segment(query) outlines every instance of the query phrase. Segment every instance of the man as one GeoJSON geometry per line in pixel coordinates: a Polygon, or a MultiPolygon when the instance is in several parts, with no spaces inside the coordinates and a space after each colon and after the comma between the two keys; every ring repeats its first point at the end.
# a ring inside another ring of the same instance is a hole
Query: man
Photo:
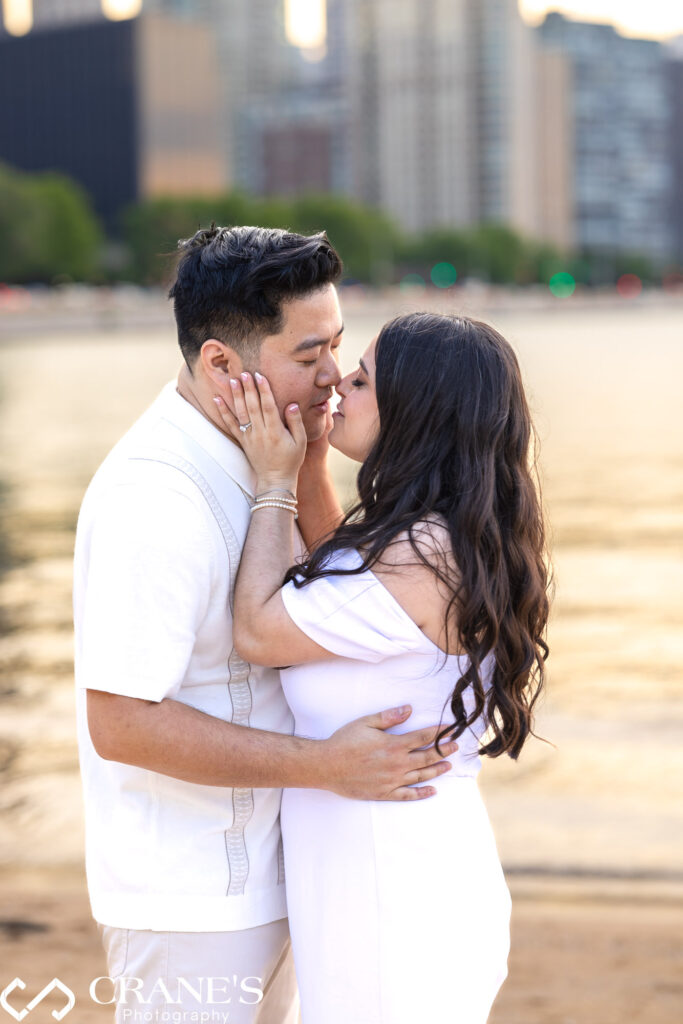
{"type": "Polygon", "coordinates": [[[209,229],[184,242],[172,295],[184,369],[111,452],[94,477],[83,502],[77,531],[74,594],[79,733],[86,816],[86,863],[93,914],[100,926],[111,978],[117,978],[117,1021],[190,1020],[294,1024],[298,1011],[286,920],[284,877],[278,820],[281,787],[315,787],[362,799],[414,799],[432,792],[412,787],[448,769],[430,746],[437,729],[395,736],[384,731],[406,720],[411,709],[393,709],[353,722],[322,743],[295,736],[276,671],[244,663],[232,648],[230,601],[254,494],[254,476],[241,450],[225,432],[214,399],[218,394],[233,408],[229,378],[258,369],[269,378],[280,410],[293,401],[301,408],[315,471],[301,474],[303,541],[313,545],[336,515],[332,489],[319,467],[330,396],[340,378],[336,356],[343,329],[335,286],[342,264],[327,238],[257,228],[209,229]]]}

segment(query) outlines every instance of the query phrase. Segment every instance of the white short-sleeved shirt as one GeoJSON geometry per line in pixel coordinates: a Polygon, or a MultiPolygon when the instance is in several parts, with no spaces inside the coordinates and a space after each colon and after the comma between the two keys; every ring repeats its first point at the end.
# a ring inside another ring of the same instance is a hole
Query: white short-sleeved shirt
{"type": "Polygon", "coordinates": [[[86,815],[86,867],[94,919],[108,926],[165,931],[221,931],[255,927],[286,915],[283,862],[279,824],[280,790],[202,786],[98,757],[87,728],[86,688],[157,702],[170,697],[224,721],[290,734],[294,725],[275,670],[246,664],[232,647],[231,587],[248,527],[254,474],[242,452],[179,394],[172,382],[105,459],[88,488],[80,512],[76,541],[74,583],[75,655],[79,745],[86,815]]]}

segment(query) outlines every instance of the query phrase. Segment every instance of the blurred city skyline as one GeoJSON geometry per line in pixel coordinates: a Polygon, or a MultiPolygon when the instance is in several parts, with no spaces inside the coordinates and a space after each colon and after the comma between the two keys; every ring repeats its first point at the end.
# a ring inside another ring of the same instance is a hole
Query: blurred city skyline
{"type": "MultiPolygon", "coordinates": [[[[399,240],[438,235],[435,265],[448,263],[459,274],[493,274],[472,239],[482,225],[511,233],[486,245],[519,253],[514,280],[533,281],[567,269],[529,270],[525,242],[535,245],[534,267],[578,260],[579,281],[616,280],[621,273],[667,275],[683,263],[683,51],[680,45],[622,35],[611,25],[547,12],[539,22],[540,0],[523,0],[527,16],[536,11],[536,25],[525,20],[515,0],[193,0],[32,0],[33,29],[18,37],[0,28],[0,93],[13,99],[0,108],[0,161],[20,173],[58,172],[83,187],[110,238],[133,246],[152,229],[158,247],[177,234],[177,222],[197,224],[201,199],[221,208],[219,197],[240,196],[274,201],[256,214],[283,226],[298,223],[312,230],[333,225],[347,241],[351,222],[386,217],[364,241],[377,280],[420,271],[399,240]],[[150,225],[130,242],[131,211],[140,206],[150,225]],[[318,196],[316,211],[299,216],[291,204],[318,196]]],[[[591,16],[609,11],[605,1],[592,5],[591,16]]],[[[230,208],[228,219],[246,215],[246,209],[230,208]]],[[[619,4],[622,21],[631,5],[619,4]]]]}

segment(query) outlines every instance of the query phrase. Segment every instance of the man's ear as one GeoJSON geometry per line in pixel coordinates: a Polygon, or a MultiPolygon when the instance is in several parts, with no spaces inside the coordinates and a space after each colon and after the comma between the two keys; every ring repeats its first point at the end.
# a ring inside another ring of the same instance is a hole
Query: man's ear
{"type": "Polygon", "coordinates": [[[222,391],[226,389],[230,393],[229,379],[238,377],[243,368],[242,360],[233,348],[215,339],[208,339],[202,346],[199,356],[199,360],[203,372],[213,385],[222,391]]]}

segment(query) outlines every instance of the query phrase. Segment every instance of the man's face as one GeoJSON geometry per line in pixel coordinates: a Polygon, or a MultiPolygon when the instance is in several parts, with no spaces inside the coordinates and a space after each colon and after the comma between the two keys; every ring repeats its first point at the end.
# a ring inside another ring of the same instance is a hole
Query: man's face
{"type": "Polygon", "coordinates": [[[280,413],[292,402],[299,405],[309,441],[318,440],[326,430],[329,401],[334,389],[341,379],[337,359],[343,331],[343,325],[336,287],[329,284],[308,296],[283,303],[284,326],[279,334],[267,336],[262,342],[255,366],[245,366],[249,370],[256,369],[268,379],[280,413]]]}

